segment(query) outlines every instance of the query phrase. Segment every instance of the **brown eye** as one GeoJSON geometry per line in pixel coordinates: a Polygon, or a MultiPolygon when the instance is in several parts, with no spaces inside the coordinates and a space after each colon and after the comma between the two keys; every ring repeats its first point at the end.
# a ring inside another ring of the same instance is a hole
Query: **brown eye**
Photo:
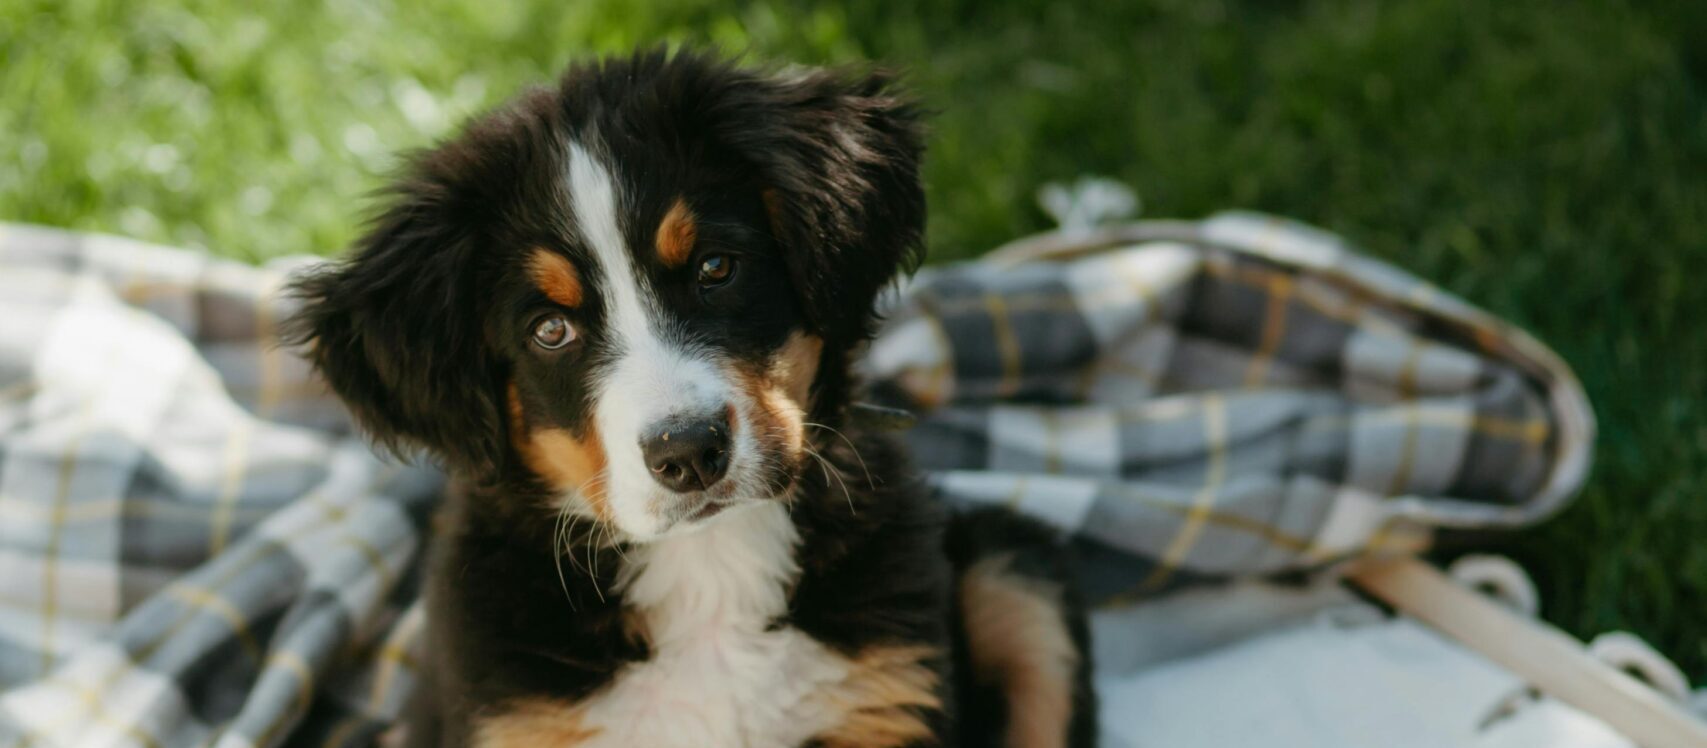
{"type": "Polygon", "coordinates": [[[721,254],[706,255],[700,262],[697,275],[697,281],[701,287],[714,287],[726,283],[733,275],[735,268],[734,258],[721,254]]]}
{"type": "Polygon", "coordinates": [[[550,315],[536,322],[532,332],[532,336],[534,343],[545,349],[552,350],[561,348],[574,340],[576,336],[574,329],[563,315],[550,315]]]}

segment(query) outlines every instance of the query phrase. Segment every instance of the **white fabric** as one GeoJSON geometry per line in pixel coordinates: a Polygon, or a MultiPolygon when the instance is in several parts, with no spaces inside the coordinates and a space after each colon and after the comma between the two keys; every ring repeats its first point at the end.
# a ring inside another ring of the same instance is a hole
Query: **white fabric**
{"type": "Polygon", "coordinates": [[[1597,719],[1551,699],[1537,698],[1514,676],[1408,618],[1390,619],[1334,586],[1297,590],[1247,583],[1217,591],[1197,591],[1128,609],[1098,612],[1093,618],[1104,746],[1108,748],[1262,746],[1266,748],[1635,748],[1597,719]]]}

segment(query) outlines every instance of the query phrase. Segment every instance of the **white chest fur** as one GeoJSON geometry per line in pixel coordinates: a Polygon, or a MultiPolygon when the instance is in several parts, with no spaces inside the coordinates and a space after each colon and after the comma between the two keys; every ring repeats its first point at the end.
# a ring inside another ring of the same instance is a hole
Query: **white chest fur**
{"type": "Polygon", "coordinates": [[[592,734],[589,746],[748,746],[755,748],[794,746],[835,724],[838,710],[823,695],[849,676],[850,663],[794,628],[766,631],[767,624],[786,609],[786,590],[799,570],[793,557],[799,539],[785,508],[777,502],[735,508],[693,533],[659,540],[631,553],[621,582],[626,602],[640,612],[648,627],[654,657],[621,672],[611,686],[584,702],[584,724],[592,734]]]}

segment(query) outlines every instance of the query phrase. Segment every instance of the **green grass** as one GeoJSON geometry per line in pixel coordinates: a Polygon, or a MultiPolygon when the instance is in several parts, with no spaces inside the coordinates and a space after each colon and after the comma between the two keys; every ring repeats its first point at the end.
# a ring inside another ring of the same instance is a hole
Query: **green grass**
{"type": "Polygon", "coordinates": [[[1186,0],[1080,3],[1003,0],[873,0],[851,3],[594,0],[211,3],[194,0],[14,0],[0,7],[0,218],[116,232],[250,260],[298,252],[334,253],[350,239],[365,201],[401,148],[427,144],[467,114],[551,73],[569,57],[657,41],[710,42],[762,58],[817,62],[872,58],[905,66],[938,115],[928,170],[934,258],[965,257],[1046,225],[1031,196],[1038,183],[1089,173],[1111,175],[1138,187],[1149,215],[1190,217],[1233,206],[1273,211],[1324,225],[1534,331],[1576,366],[1597,405],[1603,432],[1590,488],[1568,513],[1504,547],[1539,576],[1548,617],[1580,635],[1622,627],[1650,638],[1703,683],[1707,676],[1707,334],[1694,319],[1707,300],[1707,5],[1630,7],[1610,2],[1225,2],[1186,0]]]}

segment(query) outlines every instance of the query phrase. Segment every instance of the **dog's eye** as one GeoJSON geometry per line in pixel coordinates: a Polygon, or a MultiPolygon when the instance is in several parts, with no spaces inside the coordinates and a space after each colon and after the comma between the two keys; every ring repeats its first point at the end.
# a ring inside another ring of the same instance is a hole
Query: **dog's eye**
{"type": "Polygon", "coordinates": [[[719,286],[727,282],[733,277],[735,269],[735,259],[727,255],[715,254],[705,256],[700,262],[697,275],[697,281],[700,286],[708,288],[719,286]]]}
{"type": "Polygon", "coordinates": [[[536,322],[532,332],[533,341],[542,348],[550,350],[561,348],[571,342],[577,337],[573,328],[563,315],[550,315],[536,322]]]}

